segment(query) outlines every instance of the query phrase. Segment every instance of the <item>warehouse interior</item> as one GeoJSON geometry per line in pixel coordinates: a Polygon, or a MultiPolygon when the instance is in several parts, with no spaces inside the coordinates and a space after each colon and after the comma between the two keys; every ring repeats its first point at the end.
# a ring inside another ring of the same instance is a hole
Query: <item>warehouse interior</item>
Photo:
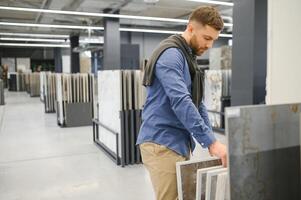
{"type": "Polygon", "coordinates": [[[178,200],[207,200],[282,199],[301,200],[301,193],[301,127],[301,95],[300,88],[301,61],[298,56],[301,51],[300,0],[266,0],[87,0],[0,0],[0,200],[70,200],[121,200],[152,200],[156,199],[149,173],[143,164],[140,148],[136,143],[142,121],[144,105],[148,94],[142,83],[145,68],[148,60],[161,41],[174,34],[182,34],[186,28],[191,12],[200,6],[212,6],[218,10],[224,22],[224,26],[212,47],[195,59],[204,76],[203,100],[215,137],[227,146],[227,167],[223,167],[219,159],[211,155],[208,150],[198,143],[189,160],[177,163],[176,168],[178,200]]]}

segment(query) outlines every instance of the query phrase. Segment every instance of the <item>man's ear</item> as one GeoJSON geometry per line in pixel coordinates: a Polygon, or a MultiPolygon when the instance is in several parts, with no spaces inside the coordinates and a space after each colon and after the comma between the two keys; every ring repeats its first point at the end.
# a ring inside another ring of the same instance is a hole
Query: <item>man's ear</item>
{"type": "Polygon", "coordinates": [[[189,23],[187,26],[187,29],[189,33],[192,33],[194,28],[192,24],[193,23],[189,23]]]}
{"type": "Polygon", "coordinates": [[[194,29],[193,24],[192,23],[188,23],[187,28],[188,33],[192,34],[192,33],[194,29]]]}

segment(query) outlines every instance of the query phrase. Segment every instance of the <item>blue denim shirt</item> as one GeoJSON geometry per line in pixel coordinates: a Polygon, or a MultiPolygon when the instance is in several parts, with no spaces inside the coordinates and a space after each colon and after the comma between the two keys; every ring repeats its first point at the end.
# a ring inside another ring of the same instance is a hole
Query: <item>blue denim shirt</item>
{"type": "Polygon", "coordinates": [[[213,133],[212,128],[209,122],[207,111],[203,103],[200,104],[199,111],[192,102],[191,93],[191,79],[188,64],[181,50],[176,48],[169,48],[163,52],[157,61],[155,68],[155,75],[152,85],[147,87],[147,98],[142,113],[142,123],[137,140],[137,145],[146,142],[151,142],[165,146],[183,156],[188,157],[190,156],[190,151],[193,151],[195,147],[195,143],[192,137],[193,137],[200,143],[203,148],[206,148],[216,140],[213,133]]]}

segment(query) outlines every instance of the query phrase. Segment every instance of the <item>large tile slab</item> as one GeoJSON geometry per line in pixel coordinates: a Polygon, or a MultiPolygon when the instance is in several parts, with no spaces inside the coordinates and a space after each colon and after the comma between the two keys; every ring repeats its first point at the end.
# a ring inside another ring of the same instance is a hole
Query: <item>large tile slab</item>
{"type": "Polygon", "coordinates": [[[255,106],[248,106],[228,108],[226,111],[226,134],[228,137],[229,159],[230,180],[231,190],[231,200],[238,200],[271,199],[275,200],[290,199],[301,199],[300,193],[301,189],[300,184],[300,112],[301,104],[289,104],[287,105],[273,105],[267,106],[263,105],[255,106]]]}

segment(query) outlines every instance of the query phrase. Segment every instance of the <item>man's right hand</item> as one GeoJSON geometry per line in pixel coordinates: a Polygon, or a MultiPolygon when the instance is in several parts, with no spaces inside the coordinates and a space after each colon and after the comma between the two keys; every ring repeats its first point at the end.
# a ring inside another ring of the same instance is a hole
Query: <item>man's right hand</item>
{"type": "Polygon", "coordinates": [[[211,156],[215,156],[221,159],[223,167],[227,167],[227,150],[225,145],[218,141],[216,141],[210,145],[209,148],[209,152],[211,156]]]}

